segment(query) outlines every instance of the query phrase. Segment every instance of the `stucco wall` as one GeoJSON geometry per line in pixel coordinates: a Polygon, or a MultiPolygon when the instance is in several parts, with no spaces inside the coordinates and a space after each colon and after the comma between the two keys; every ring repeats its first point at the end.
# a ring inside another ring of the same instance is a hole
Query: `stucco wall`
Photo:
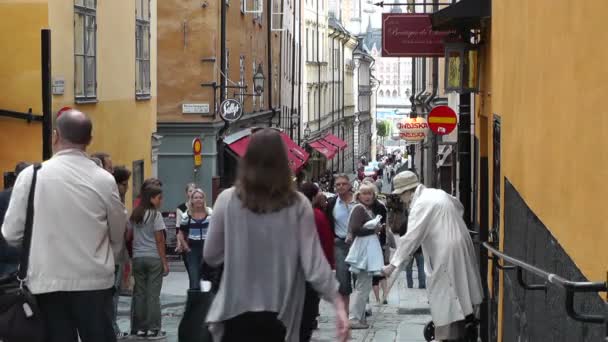
{"type": "MultiPolygon", "coordinates": [[[[219,119],[212,116],[183,115],[181,105],[185,103],[208,103],[213,114],[213,87],[201,87],[202,83],[220,82],[221,55],[220,24],[221,7],[219,1],[208,1],[206,8],[197,2],[186,2],[174,0],[159,1],[159,22],[158,26],[159,44],[159,97],[162,99],[158,106],[159,122],[211,122],[219,119]]],[[[254,94],[253,83],[254,66],[261,63],[265,81],[263,108],[269,108],[268,98],[269,76],[273,77],[273,93],[274,103],[277,109],[280,97],[279,85],[280,37],[278,33],[272,32],[273,63],[277,70],[268,71],[268,46],[266,1],[262,21],[254,21],[254,15],[241,13],[240,1],[234,1],[227,7],[226,43],[229,54],[228,67],[228,85],[235,86],[240,80],[240,56],[244,55],[244,82],[248,87],[244,92],[248,94],[254,94]]],[[[260,97],[256,97],[256,107],[253,107],[253,96],[245,96],[244,112],[259,110],[260,97]]],[[[234,98],[239,89],[229,88],[227,92],[227,98],[234,98]]],[[[220,89],[217,88],[217,97],[219,102],[220,89]]],[[[248,0],[248,6],[252,6],[252,2],[248,0]]]]}
{"type": "Polygon", "coordinates": [[[533,211],[548,228],[587,278],[594,280],[605,280],[608,261],[608,224],[605,218],[605,197],[608,190],[608,155],[604,138],[608,133],[608,119],[601,107],[606,91],[608,48],[603,42],[608,41],[608,31],[604,30],[605,18],[599,14],[608,12],[608,2],[600,1],[571,3],[550,1],[494,0],[493,4],[492,31],[492,102],[492,110],[503,117],[503,171],[533,211]]]}
{"type": "MultiPolygon", "coordinates": [[[[52,2],[49,7],[49,22],[52,29],[52,77],[61,76],[65,78],[65,94],[53,96],[53,110],[68,106],[76,108],[88,114],[93,121],[93,139],[89,152],[105,151],[111,155],[114,165],[125,165],[131,170],[133,161],[144,160],[144,175],[148,178],[151,174],[151,135],[156,129],[156,0],[151,0],[151,44],[150,48],[151,64],[151,99],[140,101],[135,100],[135,21],[135,1],[112,2],[102,1],[97,3],[97,95],[98,103],[79,105],[74,103],[74,33],[73,15],[74,11],[72,2],[52,2]]],[[[131,190],[127,195],[127,203],[131,203],[131,190]]]]}
{"type": "MultiPolygon", "coordinates": [[[[0,45],[5,50],[0,56],[0,79],[3,85],[0,94],[0,109],[22,112],[27,112],[30,107],[35,114],[42,114],[40,46],[41,48],[41,29],[48,27],[48,7],[46,1],[25,1],[8,0],[0,2],[0,45]]],[[[26,121],[10,118],[0,118],[0,173],[13,170],[16,163],[21,160],[30,161],[40,161],[42,157],[42,124],[38,122],[27,123],[26,121]]]]}

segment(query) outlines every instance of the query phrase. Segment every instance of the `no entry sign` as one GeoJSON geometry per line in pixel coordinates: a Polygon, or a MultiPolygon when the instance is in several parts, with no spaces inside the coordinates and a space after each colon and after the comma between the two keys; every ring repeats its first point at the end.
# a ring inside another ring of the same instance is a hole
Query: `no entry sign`
{"type": "Polygon", "coordinates": [[[455,112],[448,106],[442,105],[444,106],[438,106],[432,109],[428,117],[428,124],[430,128],[435,134],[442,135],[446,135],[452,132],[455,128],[457,124],[457,117],[455,112]]]}

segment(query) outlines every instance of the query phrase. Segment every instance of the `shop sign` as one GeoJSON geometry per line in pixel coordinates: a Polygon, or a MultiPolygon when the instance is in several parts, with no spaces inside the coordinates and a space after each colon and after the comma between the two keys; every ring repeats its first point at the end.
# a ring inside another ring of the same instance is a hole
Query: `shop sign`
{"type": "Polygon", "coordinates": [[[202,164],[202,143],[201,139],[198,137],[193,140],[192,146],[194,159],[194,163],[195,167],[200,167],[202,164]]]}
{"type": "Polygon", "coordinates": [[[410,142],[416,142],[421,141],[425,139],[428,133],[428,126],[427,122],[424,118],[420,117],[414,118],[408,118],[401,122],[396,125],[399,130],[401,139],[410,142]]]}
{"type": "Polygon", "coordinates": [[[227,99],[221,103],[220,108],[220,117],[224,120],[230,122],[234,122],[239,120],[243,116],[243,111],[242,104],[238,101],[234,99],[227,99]]]}
{"type": "Polygon", "coordinates": [[[442,105],[433,108],[429,114],[428,119],[428,124],[431,130],[436,134],[441,135],[445,135],[449,134],[456,128],[457,122],[457,117],[455,111],[448,106],[442,105]]]}
{"type": "Polygon", "coordinates": [[[382,13],[382,57],[444,57],[445,52],[443,40],[452,32],[446,31],[433,31],[432,27],[430,14],[390,13],[382,13]]]}

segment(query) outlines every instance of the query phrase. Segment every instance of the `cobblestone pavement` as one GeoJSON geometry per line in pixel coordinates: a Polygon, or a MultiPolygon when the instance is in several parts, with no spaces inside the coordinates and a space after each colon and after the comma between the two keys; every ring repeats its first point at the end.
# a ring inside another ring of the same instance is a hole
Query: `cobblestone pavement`
{"type": "MultiPolygon", "coordinates": [[[[420,342],[425,341],[422,333],[424,325],[431,319],[425,290],[413,289],[406,289],[405,272],[398,274],[398,279],[389,294],[388,305],[377,305],[371,294],[370,300],[372,311],[372,316],[368,318],[369,330],[352,330],[351,335],[351,341],[362,342],[420,342]]],[[[312,342],[335,342],[335,325],[334,314],[332,305],[322,301],[319,328],[313,335],[312,342]]],[[[414,284],[418,284],[415,279],[414,284]]]]}
{"type": "MultiPolygon", "coordinates": [[[[369,297],[373,314],[367,319],[371,329],[363,330],[353,330],[351,341],[356,342],[420,342],[424,341],[422,333],[423,327],[430,319],[426,291],[417,289],[407,289],[405,283],[405,272],[400,272],[397,276],[397,280],[388,297],[388,305],[377,305],[372,293],[369,297]]],[[[172,265],[171,269],[176,270],[164,279],[161,297],[163,328],[167,333],[166,342],[178,342],[177,333],[184,307],[186,290],[188,285],[187,273],[172,265]]],[[[332,304],[322,301],[320,310],[319,329],[315,331],[312,342],[335,342],[335,322],[332,304]]],[[[131,297],[121,297],[119,307],[119,325],[123,331],[129,331],[130,327],[129,314],[131,297]]],[[[414,284],[417,285],[416,272],[414,267],[414,284]]]]}

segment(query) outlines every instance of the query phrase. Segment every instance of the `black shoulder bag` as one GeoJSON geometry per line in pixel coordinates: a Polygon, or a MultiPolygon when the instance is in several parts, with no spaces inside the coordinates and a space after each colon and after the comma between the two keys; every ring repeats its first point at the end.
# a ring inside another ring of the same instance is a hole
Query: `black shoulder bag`
{"type": "Polygon", "coordinates": [[[40,164],[35,164],[27,203],[25,227],[22,248],[20,258],[19,268],[16,273],[0,278],[0,340],[7,342],[17,342],[21,341],[36,342],[44,341],[45,337],[45,323],[42,316],[35,299],[25,284],[28,267],[33,225],[34,207],[34,196],[37,178],[37,173],[41,166],[40,164]]]}

